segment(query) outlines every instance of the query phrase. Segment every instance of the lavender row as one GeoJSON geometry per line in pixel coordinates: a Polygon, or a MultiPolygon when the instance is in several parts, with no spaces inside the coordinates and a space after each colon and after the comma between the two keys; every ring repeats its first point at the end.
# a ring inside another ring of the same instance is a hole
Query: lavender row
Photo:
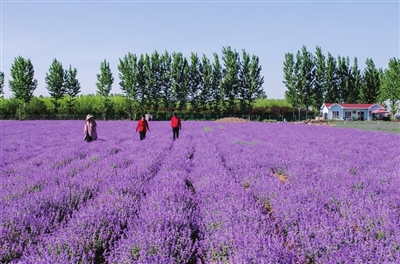
{"type": "Polygon", "coordinates": [[[250,192],[237,182],[234,176],[226,165],[227,157],[223,155],[213,141],[218,139],[214,138],[216,127],[211,124],[205,130],[205,134],[198,142],[199,148],[194,162],[196,169],[193,174],[194,183],[200,203],[200,212],[202,220],[200,246],[199,252],[203,263],[271,263],[284,262],[288,263],[297,261],[292,253],[282,246],[282,239],[276,235],[275,220],[270,217],[269,213],[261,204],[256,201],[250,192]]]}
{"type": "Polygon", "coordinates": [[[299,125],[254,123],[242,124],[221,124],[213,122],[185,122],[180,139],[172,143],[169,122],[150,122],[150,130],[145,141],[139,141],[132,122],[99,122],[99,141],[88,144],[82,140],[81,122],[51,122],[31,122],[34,137],[21,135],[23,122],[9,123],[14,126],[3,130],[9,137],[1,138],[2,147],[8,154],[2,161],[0,181],[2,188],[0,194],[2,208],[6,213],[0,227],[3,234],[11,234],[1,241],[1,248],[9,251],[3,262],[38,263],[52,262],[67,263],[82,261],[88,263],[98,262],[119,263],[179,262],[208,263],[230,262],[235,263],[305,262],[326,263],[340,262],[393,263],[399,261],[399,185],[400,143],[398,135],[355,130],[299,125]],[[62,205],[64,218],[59,223],[53,215],[43,215],[33,229],[46,231],[25,232],[25,224],[7,230],[5,218],[25,221],[40,211],[39,203],[52,210],[51,202],[62,205]],[[68,186],[77,199],[68,200],[58,192],[66,192],[68,186]],[[43,136],[60,132],[61,140],[42,140],[43,136]],[[88,188],[93,190],[89,200],[82,194],[88,188]]]}
{"type": "MultiPolygon", "coordinates": [[[[37,187],[34,191],[34,195],[30,192],[19,200],[14,199],[9,207],[4,206],[2,217],[2,232],[3,242],[1,258],[4,261],[20,257],[27,247],[34,246],[41,240],[41,234],[50,234],[58,227],[66,223],[75,211],[80,209],[81,204],[97,195],[98,191],[102,185],[107,186],[109,181],[108,176],[114,176],[111,172],[119,167],[127,167],[132,163],[133,157],[129,158],[129,153],[123,158],[112,158],[121,150],[115,147],[115,142],[100,142],[96,144],[85,145],[89,150],[90,155],[85,154],[85,149],[76,156],[83,158],[88,155],[86,159],[75,162],[73,157],[79,150],[71,151],[70,147],[65,151],[53,153],[53,160],[45,160],[55,164],[60,164],[58,158],[70,161],[66,163],[61,162],[62,166],[48,166],[46,162],[39,168],[45,171],[51,171],[45,175],[36,173],[31,174],[27,169],[23,179],[32,178],[33,182],[39,177],[43,184],[37,187]],[[90,190],[85,189],[85,185],[89,183],[93,185],[90,190]],[[18,214],[13,213],[17,210],[18,214]],[[85,167],[88,171],[84,171],[85,167]]],[[[138,175],[144,175],[140,171],[144,172],[153,168],[152,164],[150,164],[140,169],[138,175]]],[[[149,160],[149,155],[145,155],[142,164],[146,165],[149,160]]],[[[126,143],[125,146],[129,152],[134,147],[126,143]]],[[[140,161],[140,158],[135,157],[135,161],[140,161]]],[[[79,142],[82,147],[83,142],[79,142]]],[[[117,184],[122,184],[118,180],[117,184]]]]}
{"type": "Polygon", "coordinates": [[[399,259],[399,222],[398,218],[399,198],[398,192],[393,186],[399,183],[399,136],[388,134],[379,134],[378,139],[376,133],[353,130],[343,130],[338,138],[337,130],[304,126],[282,125],[273,127],[254,124],[252,128],[236,126],[236,133],[231,133],[228,124],[224,136],[224,141],[214,140],[222,153],[235,153],[239,155],[227,155],[226,165],[240,183],[248,187],[258,200],[266,202],[279,222],[279,229],[284,241],[284,246],[293,252],[303,261],[314,261],[324,263],[335,261],[392,262],[399,259]],[[392,142],[384,153],[376,151],[387,141],[392,142]],[[363,144],[350,144],[354,138],[360,139],[363,144]],[[274,140],[268,139],[277,127],[281,133],[274,133],[274,140]],[[285,147],[280,146],[279,142],[287,143],[285,147]],[[288,146],[287,142],[297,142],[288,146]],[[327,142],[326,138],[333,139],[327,142]]]}
{"type": "Polygon", "coordinates": [[[118,243],[107,259],[107,263],[188,263],[196,260],[195,256],[196,249],[198,228],[197,219],[197,201],[190,178],[192,166],[190,161],[192,157],[194,149],[191,138],[187,137],[175,142],[163,162],[158,173],[149,182],[144,188],[145,197],[142,203],[142,208],[139,213],[138,218],[133,218],[129,219],[128,226],[123,238],[118,243]]]}
{"type": "MultiPolygon", "coordinates": [[[[149,179],[154,173],[153,169],[159,165],[159,160],[163,157],[162,146],[155,151],[149,148],[149,144],[143,143],[141,146],[148,150],[141,152],[147,160],[138,157],[134,160],[139,162],[145,166],[130,166],[126,167],[127,161],[125,154],[133,146],[127,145],[128,148],[121,148],[118,153],[107,159],[107,167],[98,166],[103,172],[103,181],[100,194],[83,208],[75,213],[73,217],[66,226],[49,235],[43,236],[39,245],[33,247],[25,255],[22,262],[48,263],[49,261],[55,263],[75,263],[79,262],[90,263],[103,262],[104,256],[108,254],[114,242],[120,238],[127,224],[128,218],[135,218],[141,208],[140,201],[143,195],[143,187],[149,179]],[[113,170],[106,174],[104,173],[109,169],[113,170]]],[[[169,149],[166,145],[164,149],[169,149]]]]}

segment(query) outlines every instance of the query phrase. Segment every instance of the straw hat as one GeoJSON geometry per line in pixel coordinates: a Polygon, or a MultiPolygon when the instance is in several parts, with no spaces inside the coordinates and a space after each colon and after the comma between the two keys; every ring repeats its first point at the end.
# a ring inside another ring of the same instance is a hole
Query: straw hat
{"type": "Polygon", "coordinates": [[[88,120],[93,117],[91,114],[89,114],[86,116],[86,120],[88,120]]]}

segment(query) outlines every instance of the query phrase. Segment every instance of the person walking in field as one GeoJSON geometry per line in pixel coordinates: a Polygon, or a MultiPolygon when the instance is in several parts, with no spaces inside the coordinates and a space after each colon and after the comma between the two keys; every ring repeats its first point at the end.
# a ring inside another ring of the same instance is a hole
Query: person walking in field
{"type": "Polygon", "coordinates": [[[136,128],[136,133],[139,129],[140,139],[141,140],[145,139],[147,130],[148,131],[150,131],[147,120],[145,119],[145,115],[142,115],[141,119],[138,122],[136,128]]]}
{"type": "Polygon", "coordinates": [[[97,140],[97,124],[93,116],[89,114],[86,116],[86,120],[84,128],[84,133],[85,135],[84,140],[88,142],[90,142],[93,140],[97,140]]]}
{"type": "Polygon", "coordinates": [[[173,138],[174,140],[179,138],[179,130],[181,130],[181,121],[179,117],[178,117],[176,113],[173,113],[173,115],[171,119],[171,125],[173,133],[173,138]]]}

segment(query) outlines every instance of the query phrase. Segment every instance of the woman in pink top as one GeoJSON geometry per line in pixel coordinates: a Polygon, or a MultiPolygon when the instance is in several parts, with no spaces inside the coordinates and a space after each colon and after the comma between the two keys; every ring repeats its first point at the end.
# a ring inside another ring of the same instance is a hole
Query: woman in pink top
{"type": "Polygon", "coordinates": [[[97,124],[92,115],[88,114],[86,117],[86,122],[84,128],[85,137],[84,140],[88,142],[92,141],[93,140],[97,140],[97,124]]]}

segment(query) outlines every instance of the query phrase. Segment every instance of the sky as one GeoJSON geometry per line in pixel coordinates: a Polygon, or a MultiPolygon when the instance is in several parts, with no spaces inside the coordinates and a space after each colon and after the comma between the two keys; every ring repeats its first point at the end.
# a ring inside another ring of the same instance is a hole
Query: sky
{"type": "Polygon", "coordinates": [[[377,68],[386,68],[390,59],[394,57],[399,58],[400,50],[400,5],[399,0],[393,1],[234,1],[132,1],[123,0],[115,1],[55,0],[51,1],[17,0],[0,0],[0,71],[5,72],[4,95],[7,99],[13,95],[9,88],[10,70],[16,57],[21,56],[26,59],[30,59],[33,64],[38,85],[33,95],[49,96],[45,81],[45,77],[53,60],[57,59],[66,70],[70,65],[77,70],[77,77],[81,85],[81,94],[95,94],[97,78],[101,62],[105,60],[109,63],[115,80],[111,92],[120,95],[118,61],[129,53],[139,55],[144,54],[181,52],[188,60],[192,52],[200,57],[204,55],[212,61],[214,52],[218,54],[221,62],[222,49],[229,46],[241,54],[243,50],[258,57],[264,79],[263,89],[269,99],[283,99],[286,88],[283,83],[283,64],[285,53],[295,54],[305,46],[313,55],[318,45],[326,57],[328,53],[336,57],[349,57],[352,66],[353,58],[357,57],[359,68],[364,70],[366,58],[372,58],[377,68]]]}

